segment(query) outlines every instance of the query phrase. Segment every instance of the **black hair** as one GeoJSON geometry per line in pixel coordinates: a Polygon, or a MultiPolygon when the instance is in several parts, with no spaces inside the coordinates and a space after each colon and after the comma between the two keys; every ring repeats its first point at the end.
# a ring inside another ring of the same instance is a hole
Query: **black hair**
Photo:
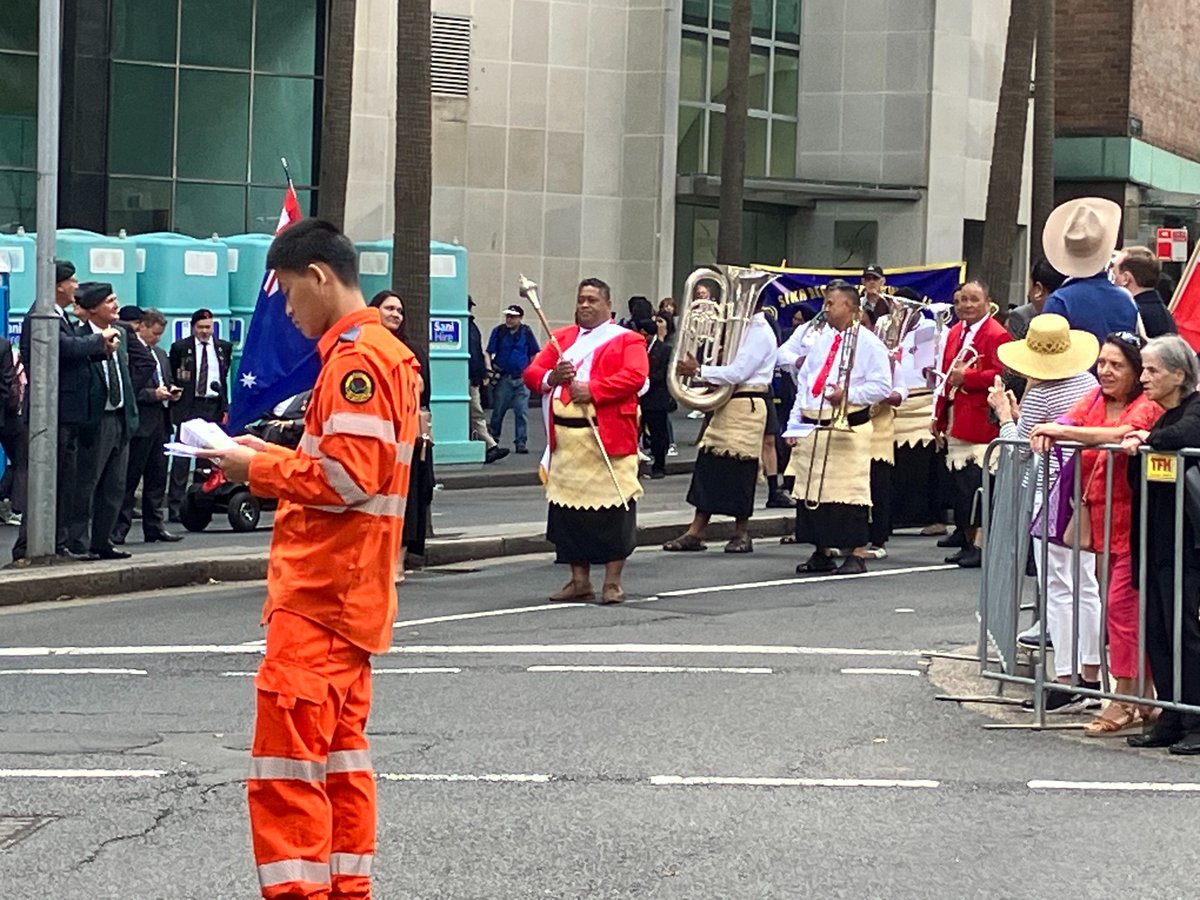
{"type": "Polygon", "coordinates": [[[645,296],[639,295],[634,295],[628,299],[628,307],[631,320],[635,322],[646,319],[650,319],[653,317],[654,309],[650,302],[645,296]]]}
{"type": "Polygon", "coordinates": [[[982,290],[987,298],[991,299],[991,293],[989,284],[981,279],[971,279],[961,285],[960,290],[972,284],[979,286],[982,290]]]}
{"type": "MultiPolygon", "coordinates": [[[[387,299],[393,297],[397,299],[401,305],[402,313],[406,312],[403,298],[400,294],[392,290],[387,289],[377,292],[369,301],[368,306],[372,308],[380,308],[387,299]]],[[[395,333],[398,338],[407,344],[407,316],[402,314],[402,319],[400,327],[395,333]]]]}
{"type": "Polygon", "coordinates": [[[353,243],[331,223],[321,219],[308,217],[292,225],[276,236],[269,249],[266,262],[268,269],[302,272],[311,264],[325,263],[338,280],[347,287],[357,287],[359,283],[358,276],[357,254],[353,243]]]}
{"type": "Polygon", "coordinates": [[[923,302],[923,298],[919,292],[908,286],[902,286],[897,288],[893,291],[894,295],[914,302],[923,302]]]}
{"type": "Polygon", "coordinates": [[[601,294],[605,301],[611,303],[611,290],[609,285],[601,279],[593,277],[582,279],[577,288],[577,293],[586,287],[591,287],[597,289],[601,294]]]}
{"type": "Polygon", "coordinates": [[[190,324],[193,326],[202,320],[215,318],[213,312],[209,309],[205,308],[201,308],[192,313],[190,324]]]}
{"type": "Polygon", "coordinates": [[[1107,335],[1104,342],[1104,346],[1112,346],[1119,351],[1133,370],[1134,378],[1134,385],[1129,399],[1134,398],[1141,394],[1143,390],[1140,380],[1143,367],[1141,352],[1145,342],[1141,338],[1134,334],[1126,332],[1115,332],[1107,335]]]}
{"type": "Polygon", "coordinates": [[[666,324],[666,335],[668,338],[675,333],[675,320],[673,315],[669,312],[661,309],[655,313],[655,319],[660,319],[666,324]]]}
{"type": "Polygon", "coordinates": [[[1030,278],[1032,282],[1039,284],[1050,294],[1057,290],[1065,280],[1065,276],[1057,270],[1044,258],[1038,258],[1031,268],[1030,278]]]}
{"type": "Polygon", "coordinates": [[[830,293],[839,292],[844,293],[852,297],[856,307],[861,306],[861,299],[857,288],[846,280],[838,278],[831,281],[825,285],[824,292],[827,297],[830,293]]]}

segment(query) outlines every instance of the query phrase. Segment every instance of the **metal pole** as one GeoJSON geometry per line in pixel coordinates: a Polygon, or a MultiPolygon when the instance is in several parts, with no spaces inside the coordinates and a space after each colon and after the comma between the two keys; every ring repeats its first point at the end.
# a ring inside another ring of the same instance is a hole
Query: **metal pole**
{"type": "Polygon", "coordinates": [[[1138,634],[1138,696],[1146,696],[1146,622],[1147,590],[1148,508],[1149,503],[1147,469],[1147,453],[1143,450],[1138,456],[1139,472],[1138,514],[1139,520],[1138,561],[1138,601],[1139,605],[1138,634]]]}
{"type": "Polygon", "coordinates": [[[1183,551],[1185,519],[1184,504],[1185,468],[1188,458],[1178,451],[1175,456],[1174,515],[1174,546],[1172,642],[1173,646],[1172,661],[1172,675],[1173,679],[1171,700],[1176,704],[1182,703],[1182,692],[1181,678],[1182,672],[1181,645],[1182,630],[1183,570],[1184,563],[1183,551]]]}
{"type": "Polygon", "coordinates": [[[37,117],[37,254],[36,295],[29,323],[29,406],[30,420],[28,490],[28,556],[32,559],[52,556],[56,548],[56,497],[58,413],[56,391],[58,364],[58,314],[55,309],[55,248],[57,221],[60,81],[60,0],[39,0],[38,110],[37,117]]]}

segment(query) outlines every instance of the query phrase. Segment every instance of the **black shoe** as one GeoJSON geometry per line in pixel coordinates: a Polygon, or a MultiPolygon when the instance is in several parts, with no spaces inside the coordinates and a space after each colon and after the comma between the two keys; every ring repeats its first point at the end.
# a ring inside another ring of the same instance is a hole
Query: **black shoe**
{"type": "Polygon", "coordinates": [[[1200,732],[1191,732],[1183,737],[1181,740],[1173,744],[1168,748],[1168,752],[1173,755],[1182,755],[1187,756],[1200,755],[1200,732]]]}
{"type": "Polygon", "coordinates": [[[982,564],[982,553],[980,548],[975,547],[971,547],[963,550],[958,554],[957,565],[963,568],[980,568],[982,564]]]}
{"type": "Polygon", "coordinates": [[[1184,733],[1177,720],[1162,722],[1165,715],[1148,731],[1127,737],[1127,743],[1130,747],[1151,749],[1171,747],[1195,735],[1189,736],[1184,733]]]}
{"type": "Polygon", "coordinates": [[[796,501],[785,490],[779,489],[770,495],[765,504],[766,508],[784,508],[791,509],[796,507],[796,501]]]}
{"type": "Polygon", "coordinates": [[[796,567],[796,574],[822,574],[836,571],[837,566],[831,557],[819,552],[814,552],[807,562],[802,563],[796,567]]]}
{"type": "Polygon", "coordinates": [[[126,551],[120,550],[113,547],[106,547],[93,551],[89,555],[91,559],[110,560],[119,560],[131,558],[132,554],[126,551]]]}
{"type": "Polygon", "coordinates": [[[944,562],[948,564],[957,564],[968,554],[968,549],[964,548],[959,550],[959,551],[944,558],[944,562]]]}
{"type": "Polygon", "coordinates": [[[852,575],[865,574],[867,571],[866,561],[861,557],[851,554],[842,563],[837,570],[837,574],[842,575],[852,575]]]}
{"type": "Polygon", "coordinates": [[[61,559],[75,561],[84,561],[90,558],[87,553],[80,554],[65,548],[62,548],[56,551],[56,556],[61,559]]]}
{"type": "Polygon", "coordinates": [[[178,542],[183,540],[183,536],[162,530],[162,531],[146,534],[144,537],[144,543],[165,542],[178,542]]]}
{"type": "Polygon", "coordinates": [[[172,512],[168,514],[168,523],[177,524],[181,524],[181,520],[180,516],[178,512],[172,512]]]}
{"type": "Polygon", "coordinates": [[[124,545],[126,541],[126,536],[113,536],[111,540],[112,544],[119,546],[124,545]]]}
{"type": "Polygon", "coordinates": [[[937,541],[938,548],[950,548],[954,547],[961,548],[966,548],[968,543],[965,534],[959,530],[955,531],[937,541]]]}
{"type": "MultiPolygon", "coordinates": [[[[1063,691],[1049,691],[1046,696],[1045,703],[1045,710],[1047,714],[1066,714],[1098,709],[1101,705],[1099,698],[1063,691]]],[[[1099,682],[1089,682],[1081,680],[1079,686],[1093,690],[1100,690],[1099,682]]],[[[1021,706],[1024,711],[1034,711],[1034,701],[1030,699],[1022,702],[1021,706]]]]}
{"type": "Polygon", "coordinates": [[[652,470],[649,477],[653,480],[660,480],[666,478],[666,472],[659,470],[652,470]]]}
{"type": "Polygon", "coordinates": [[[496,446],[487,449],[485,455],[484,463],[489,464],[504,458],[510,453],[509,449],[496,446]]]}
{"type": "Polygon", "coordinates": [[[516,443],[514,449],[514,453],[521,455],[528,454],[528,450],[526,444],[522,443],[516,443]]]}

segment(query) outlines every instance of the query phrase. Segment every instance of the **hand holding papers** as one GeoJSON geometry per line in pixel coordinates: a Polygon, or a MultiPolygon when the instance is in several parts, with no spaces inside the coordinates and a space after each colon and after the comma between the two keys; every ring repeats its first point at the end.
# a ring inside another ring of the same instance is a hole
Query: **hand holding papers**
{"type": "Polygon", "coordinates": [[[202,450],[228,450],[239,446],[217,424],[201,419],[191,419],[181,424],[180,429],[179,440],[164,444],[164,448],[168,456],[191,457],[203,456],[202,450]]]}

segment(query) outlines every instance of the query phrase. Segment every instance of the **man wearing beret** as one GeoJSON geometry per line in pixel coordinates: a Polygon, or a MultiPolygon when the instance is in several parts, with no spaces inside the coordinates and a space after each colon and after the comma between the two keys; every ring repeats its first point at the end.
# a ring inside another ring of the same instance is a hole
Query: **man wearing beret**
{"type": "MultiPolygon", "coordinates": [[[[130,554],[115,547],[111,539],[124,499],[130,441],[139,424],[139,414],[129,365],[127,333],[114,353],[101,362],[92,363],[92,403],[99,412],[97,424],[86,435],[81,443],[82,469],[88,476],[82,480],[82,500],[88,515],[71,535],[71,543],[83,539],[90,518],[89,556],[100,559],[126,559],[130,554]]],[[[79,328],[81,334],[102,334],[118,321],[118,302],[111,283],[89,282],[80,285],[76,292],[77,314],[86,321],[79,328]]]]}
{"type": "MultiPolygon", "coordinates": [[[[117,351],[120,333],[115,327],[105,327],[98,333],[80,334],[66,316],[66,309],[75,301],[75,291],[78,286],[74,266],[70,261],[56,260],[55,310],[58,316],[58,376],[56,386],[58,406],[56,522],[56,554],[63,558],[79,558],[86,555],[86,547],[76,546],[77,553],[68,548],[68,530],[73,520],[82,519],[83,480],[79,450],[80,434],[92,424],[92,410],[90,405],[91,363],[105,360],[117,351]]],[[[31,363],[31,314],[25,317],[21,332],[20,353],[31,379],[26,396],[36,389],[31,363]]],[[[24,559],[27,554],[27,516],[25,516],[12,552],[14,561],[24,559]]],[[[24,415],[28,419],[28,401],[24,415]]]]}

